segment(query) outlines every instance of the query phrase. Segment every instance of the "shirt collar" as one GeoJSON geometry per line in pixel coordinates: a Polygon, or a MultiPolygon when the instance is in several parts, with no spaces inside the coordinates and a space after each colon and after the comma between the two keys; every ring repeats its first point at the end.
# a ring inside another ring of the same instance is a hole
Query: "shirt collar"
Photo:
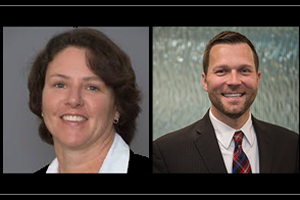
{"type": "Polygon", "coordinates": [[[129,161],[129,157],[130,151],[129,147],[121,137],[120,135],[116,133],[114,141],[100,169],[99,173],[127,173],[129,161]]]}
{"type": "MultiPolygon", "coordinates": [[[[118,133],[115,133],[115,135],[113,143],[110,148],[107,154],[99,171],[99,173],[127,173],[128,169],[130,151],[129,147],[118,133]]],[[[58,160],[56,157],[51,163],[48,168],[46,172],[47,173],[59,173],[58,170],[59,165],[58,160]]]]}
{"type": "Polygon", "coordinates": [[[252,146],[254,143],[254,138],[252,128],[252,123],[251,114],[250,112],[249,117],[245,124],[240,128],[242,129],[235,129],[231,127],[219,120],[212,114],[211,110],[210,108],[209,115],[210,119],[212,124],[215,131],[216,136],[218,140],[224,147],[224,148],[228,149],[229,147],[235,132],[241,130],[244,134],[247,142],[252,146]]]}

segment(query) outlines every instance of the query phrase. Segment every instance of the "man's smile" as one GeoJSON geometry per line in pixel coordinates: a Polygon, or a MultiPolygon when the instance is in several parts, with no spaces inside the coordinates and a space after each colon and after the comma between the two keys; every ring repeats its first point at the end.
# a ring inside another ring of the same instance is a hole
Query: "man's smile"
{"type": "Polygon", "coordinates": [[[223,96],[227,98],[234,98],[241,97],[246,93],[222,93],[223,96]]]}

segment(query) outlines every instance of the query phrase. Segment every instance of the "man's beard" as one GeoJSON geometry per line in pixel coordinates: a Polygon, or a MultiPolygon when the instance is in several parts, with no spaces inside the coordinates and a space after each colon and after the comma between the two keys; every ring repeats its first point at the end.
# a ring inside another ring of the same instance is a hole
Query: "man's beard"
{"type": "Polygon", "coordinates": [[[235,119],[236,119],[243,115],[250,107],[255,99],[257,92],[258,89],[257,89],[253,91],[246,91],[246,99],[242,106],[238,108],[229,109],[222,103],[221,98],[225,98],[226,97],[221,97],[219,93],[209,92],[208,94],[211,102],[213,106],[217,109],[222,113],[230,118],[235,119]]]}

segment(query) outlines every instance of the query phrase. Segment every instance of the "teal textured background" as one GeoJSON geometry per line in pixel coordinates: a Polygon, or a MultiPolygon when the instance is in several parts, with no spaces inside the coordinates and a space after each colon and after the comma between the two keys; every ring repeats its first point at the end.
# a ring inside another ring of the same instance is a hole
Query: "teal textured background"
{"type": "Polygon", "coordinates": [[[184,127],[202,118],[209,108],[211,104],[207,95],[202,86],[202,59],[205,47],[210,40],[221,31],[230,30],[239,32],[247,37],[255,46],[259,56],[261,78],[257,96],[251,107],[251,113],[257,118],[264,121],[282,126],[299,133],[299,27],[153,27],[153,140],[163,135],[184,127]]]}

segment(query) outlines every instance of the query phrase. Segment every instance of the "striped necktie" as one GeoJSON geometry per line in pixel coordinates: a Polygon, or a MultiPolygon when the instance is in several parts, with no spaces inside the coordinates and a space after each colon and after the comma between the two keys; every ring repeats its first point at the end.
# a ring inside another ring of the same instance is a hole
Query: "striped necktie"
{"type": "Polygon", "coordinates": [[[233,155],[233,160],[232,173],[252,173],[250,164],[248,159],[246,155],[242,149],[242,142],[244,135],[242,131],[236,131],[233,138],[235,143],[235,147],[233,155]]]}

